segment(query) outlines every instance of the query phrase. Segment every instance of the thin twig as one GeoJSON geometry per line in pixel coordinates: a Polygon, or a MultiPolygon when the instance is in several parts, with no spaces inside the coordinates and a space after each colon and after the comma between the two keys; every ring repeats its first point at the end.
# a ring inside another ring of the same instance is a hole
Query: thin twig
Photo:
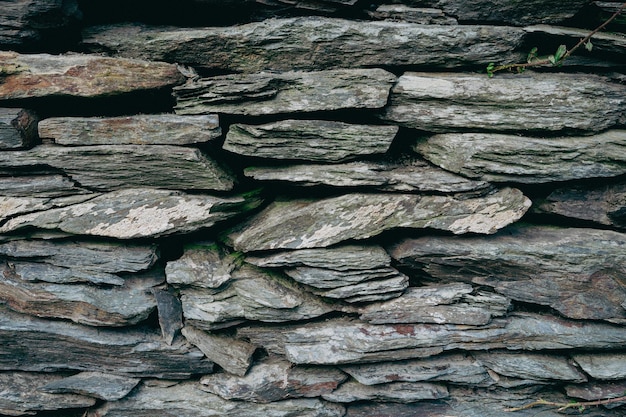
{"type": "Polygon", "coordinates": [[[626,402],[626,395],[620,397],[591,401],[576,402],[566,403],[547,401],[542,399],[539,399],[531,403],[527,404],[523,406],[506,409],[504,411],[511,412],[520,411],[543,405],[549,406],[558,407],[557,411],[563,411],[569,408],[580,407],[594,406],[605,405],[618,402],[626,402]]]}

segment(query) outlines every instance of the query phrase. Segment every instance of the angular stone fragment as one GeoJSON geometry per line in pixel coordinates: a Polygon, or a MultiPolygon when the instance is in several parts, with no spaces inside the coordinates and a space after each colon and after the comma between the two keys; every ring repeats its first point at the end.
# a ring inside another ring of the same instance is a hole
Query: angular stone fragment
{"type": "Polygon", "coordinates": [[[66,117],[55,117],[42,120],[38,126],[40,138],[52,138],[56,144],[73,146],[78,145],[121,145],[125,144],[144,145],[180,145],[202,143],[213,141],[221,136],[221,131],[217,115],[182,116],[167,114],[157,115],[138,115],[122,117],[100,118],[66,117]]]}
{"type": "Polygon", "coordinates": [[[409,72],[401,76],[392,90],[390,104],[382,115],[382,119],[394,122],[407,127],[436,132],[448,132],[474,130],[538,132],[579,131],[597,132],[625,122],[626,118],[626,86],[611,82],[606,78],[590,74],[546,73],[527,73],[523,75],[500,75],[490,78],[482,74],[458,73],[431,73],[409,72]],[[589,113],[597,116],[589,118],[589,113]]]}
{"type": "Polygon", "coordinates": [[[284,360],[275,358],[254,365],[246,376],[239,377],[221,374],[208,375],[203,377],[200,381],[204,389],[227,400],[240,400],[261,403],[269,403],[290,398],[317,397],[330,392],[337,388],[347,377],[344,373],[334,368],[322,367],[296,366],[284,360]]]}
{"type": "Polygon", "coordinates": [[[491,26],[442,26],[383,21],[373,22],[317,17],[298,17],[285,19],[268,19],[261,22],[224,28],[175,29],[171,28],[121,25],[90,28],[84,32],[83,43],[89,48],[97,50],[107,49],[121,56],[160,61],[178,62],[196,67],[251,73],[266,70],[278,71],[425,65],[431,67],[453,68],[466,65],[516,61],[519,57],[515,50],[521,43],[524,33],[520,28],[491,26]]]}
{"type": "Polygon", "coordinates": [[[323,394],[322,397],[329,401],[344,403],[359,401],[386,401],[407,403],[425,400],[435,400],[448,397],[448,391],[446,385],[420,382],[394,382],[372,386],[373,385],[363,385],[355,381],[349,381],[344,383],[337,389],[331,393],[323,394]]]}
{"type": "Polygon", "coordinates": [[[165,271],[168,283],[180,286],[191,286],[201,288],[212,288],[216,289],[227,282],[232,279],[232,273],[240,264],[236,255],[229,254],[215,243],[209,242],[201,242],[186,246],[182,256],[178,259],[167,263],[165,271]]]}
{"type": "Polygon", "coordinates": [[[179,332],[183,327],[183,314],[181,302],[177,295],[172,292],[165,289],[152,288],[151,292],[155,298],[157,304],[159,327],[160,325],[162,336],[168,345],[172,345],[173,341],[179,332]]]}
{"type": "Polygon", "coordinates": [[[577,319],[602,319],[622,322],[626,317],[626,311],[622,305],[626,299],[623,271],[626,260],[626,235],[612,231],[576,228],[560,228],[541,226],[520,226],[508,228],[495,236],[478,238],[426,237],[401,241],[390,248],[390,255],[403,265],[415,268],[418,274],[448,282],[462,281],[491,286],[498,292],[513,299],[529,303],[551,306],[566,316],[577,319]]]}
{"type": "Polygon", "coordinates": [[[414,149],[434,164],[463,176],[479,180],[495,182],[541,183],[600,177],[614,177],[625,173],[626,148],[624,141],[626,130],[610,130],[591,136],[584,136],[549,138],[538,138],[510,135],[482,133],[450,134],[436,135],[415,144],[414,149]]]}
{"type": "Polygon", "coordinates": [[[208,359],[222,367],[225,371],[241,377],[246,374],[252,363],[252,356],[257,347],[244,341],[229,337],[210,334],[188,325],[182,329],[182,333],[189,342],[197,347],[206,355],[208,359]]]}
{"type": "Polygon", "coordinates": [[[474,181],[439,168],[419,159],[414,159],[395,163],[360,161],[329,165],[298,165],[263,167],[249,167],[244,170],[245,175],[258,181],[277,181],[295,184],[301,186],[315,186],[322,185],[338,187],[369,187],[378,191],[423,192],[435,191],[439,192],[454,193],[482,190],[488,187],[488,183],[481,181],[474,181]]]}
{"type": "Polygon", "coordinates": [[[317,200],[276,201],[228,236],[229,243],[236,249],[244,252],[271,249],[297,249],[329,246],[350,239],[365,239],[394,228],[431,228],[450,231],[456,234],[471,232],[489,234],[519,219],[532,203],[517,189],[505,188],[492,194],[477,198],[462,199],[458,197],[442,196],[425,196],[401,194],[350,194],[317,200]]]}
{"type": "Polygon", "coordinates": [[[320,120],[285,120],[262,125],[251,125],[235,124],[230,126],[223,148],[228,151],[242,155],[274,159],[302,160],[324,162],[333,162],[356,158],[360,156],[385,153],[389,148],[398,130],[398,126],[357,125],[340,122],[320,120]]]}
{"type": "Polygon", "coordinates": [[[82,203],[91,199],[99,194],[90,193],[81,195],[72,195],[65,197],[52,198],[44,197],[32,197],[26,196],[22,197],[6,196],[0,195],[0,224],[15,217],[22,215],[27,215],[31,213],[71,206],[82,203]]]}
{"type": "Polygon", "coordinates": [[[242,115],[248,116],[337,110],[346,109],[378,109],[386,105],[391,85],[396,81],[396,76],[382,69],[339,69],[326,71],[306,72],[291,71],[280,73],[265,72],[250,74],[237,74],[218,76],[190,81],[174,89],[176,100],[175,113],[185,115],[219,113],[242,115]]]}
{"type": "Polygon", "coordinates": [[[115,401],[123,398],[130,393],[135,386],[141,381],[137,378],[132,378],[99,372],[81,372],[81,373],[49,383],[37,389],[39,391],[54,394],[77,394],[109,401],[115,401]]]}
{"type": "Polygon", "coordinates": [[[253,197],[228,197],[223,198],[200,194],[188,195],[175,191],[139,188],[100,194],[88,201],[61,208],[39,211],[11,218],[0,227],[0,234],[29,227],[61,231],[76,234],[111,237],[121,239],[128,239],[144,237],[155,237],[193,231],[211,226],[235,215],[240,211],[252,208],[259,202],[253,197]]]}
{"type": "MultiPolygon", "coordinates": [[[[618,398],[624,398],[626,391],[626,381],[617,381],[610,383],[602,383],[594,382],[586,384],[570,384],[565,387],[566,392],[569,397],[579,398],[588,401],[593,401],[618,398]]],[[[609,408],[609,409],[622,406],[626,404],[626,399],[612,403],[604,404],[604,407],[609,408]]]]}
{"type": "Polygon", "coordinates": [[[230,417],[328,417],[341,417],[345,414],[345,410],[342,406],[321,401],[317,399],[298,399],[273,402],[268,404],[261,404],[243,401],[228,401],[203,390],[201,385],[193,381],[186,381],[170,386],[154,386],[142,385],[131,395],[121,400],[113,402],[108,402],[97,409],[89,411],[88,417],[102,417],[106,416],[125,417],[149,417],[166,415],[180,417],[213,417],[217,416],[230,417]]]}
{"type": "Polygon", "coordinates": [[[256,0],[256,2],[265,5],[281,7],[283,8],[288,7],[292,7],[296,9],[301,9],[322,12],[337,12],[338,10],[342,10],[350,6],[354,6],[357,2],[357,0],[256,0]]]}
{"type": "Polygon", "coordinates": [[[133,59],[111,58],[95,55],[73,54],[62,55],[34,54],[25,55],[12,52],[0,52],[0,62],[3,62],[3,78],[0,84],[0,100],[14,100],[43,97],[79,97],[86,98],[114,96],[132,92],[169,88],[184,82],[184,77],[173,64],[150,62],[133,59]]]}
{"type": "Polygon", "coordinates": [[[368,13],[372,18],[382,20],[400,21],[425,25],[455,25],[458,23],[455,18],[445,15],[442,10],[433,8],[418,8],[400,4],[379,5],[375,10],[368,13]]]}
{"type": "Polygon", "coordinates": [[[361,309],[360,314],[361,320],[374,324],[395,323],[425,323],[448,324],[461,324],[478,326],[488,324],[493,317],[501,316],[506,314],[510,306],[509,300],[496,294],[483,293],[478,296],[472,296],[473,289],[471,285],[461,283],[409,288],[402,296],[390,301],[370,305],[361,309]]]}
{"type": "Polygon", "coordinates": [[[600,353],[578,354],[573,355],[573,359],[585,372],[595,379],[606,380],[613,380],[626,379],[626,353],[600,353]]]}
{"type": "Polygon", "coordinates": [[[7,155],[0,154],[0,166],[15,168],[28,168],[43,165],[63,170],[68,175],[77,183],[85,187],[102,191],[133,187],[148,187],[178,189],[209,190],[227,191],[233,189],[235,180],[234,175],[196,148],[167,145],[96,145],[67,147],[59,146],[40,146],[28,151],[17,151],[7,155]]]}
{"type": "Polygon", "coordinates": [[[0,108],[0,150],[25,148],[34,145],[38,139],[37,132],[37,127],[38,117],[34,112],[26,109],[0,108]]]}
{"type": "Polygon", "coordinates": [[[185,343],[180,339],[171,346],[166,345],[160,334],[151,329],[141,328],[130,328],[116,329],[94,328],[63,321],[41,319],[12,312],[3,308],[0,312],[0,337],[3,347],[3,354],[0,358],[0,370],[19,370],[33,372],[49,372],[73,370],[78,371],[95,371],[135,377],[153,377],[169,379],[181,379],[188,378],[193,374],[212,373],[213,364],[205,359],[201,352],[185,343]]]}
{"type": "Polygon", "coordinates": [[[343,371],[349,374],[363,385],[371,385],[382,384],[397,381],[409,382],[428,381],[438,381],[456,384],[480,386],[488,386],[494,383],[483,364],[470,357],[460,354],[444,354],[426,358],[402,361],[347,365],[340,367],[343,371]]]}
{"type": "Polygon", "coordinates": [[[26,415],[34,415],[40,411],[54,411],[59,410],[91,407],[96,403],[95,399],[86,396],[70,393],[54,394],[38,391],[37,388],[63,379],[63,376],[46,373],[2,372],[0,375],[0,413],[3,415],[15,416],[26,415]]]}
{"type": "Polygon", "coordinates": [[[89,193],[86,189],[77,186],[69,177],[53,172],[53,170],[44,170],[38,171],[30,168],[27,174],[22,171],[12,170],[3,170],[0,174],[0,190],[2,190],[2,195],[8,197],[25,197],[48,198],[54,198],[89,193]]]}
{"type": "Polygon", "coordinates": [[[501,375],[517,378],[535,381],[555,381],[586,382],[587,378],[570,363],[566,358],[559,356],[536,353],[524,352],[514,353],[497,351],[485,353],[480,352],[473,355],[480,363],[501,375]]]}

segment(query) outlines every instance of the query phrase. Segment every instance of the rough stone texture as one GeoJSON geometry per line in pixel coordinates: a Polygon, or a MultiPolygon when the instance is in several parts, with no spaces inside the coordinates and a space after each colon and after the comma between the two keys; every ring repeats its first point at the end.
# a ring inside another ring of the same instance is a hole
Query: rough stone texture
{"type": "Polygon", "coordinates": [[[606,78],[589,74],[565,74],[534,73],[529,71],[521,75],[501,75],[491,78],[482,74],[460,73],[432,73],[410,72],[401,76],[392,90],[390,104],[381,115],[384,120],[412,128],[436,132],[446,132],[476,130],[535,132],[539,133],[565,131],[601,131],[626,121],[626,86],[611,82],[606,78]]]}
{"type": "Polygon", "coordinates": [[[127,189],[98,195],[87,201],[61,208],[38,211],[11,218],[0,227],[0,234],[29,227],[57,230],[73,234],[113,237],[120,239],[128,239],[144,237],[155,237],[178,233],[188,232],[212,226],[216,223],[231,217],[243,209],[254,207],[258,202],[247,200],[241,197],[231,197],[223,198],[206,195],[187,195],[174,191],[150,189],[127,189]]]}
{"type": "Polygon", "coordinates": [[[323,185],[337,187],[369,187],[376,190],[385,191],[414,192],[439,192],[456,193],[481,190],[487,188],[488,184],[482,181],[474,181],[438,168],[420,159],[410,159],[405,161],[395,162],[378,162],[358,161],[341,164],[325,165],[320,164],[312,165],[293,165],[283,166],[249,167],[244,170],[245,175],[257,181],[276,181],[294,184],[300,186],[314,186],[323,185]]]}
{"type": "Polygon", "coordinates": [[[587,378],[579,371],[564,357],[534,353],[488,352],[490,353],[477,353],[473,355],[480,363],[494,371],[499,375],[536,381],[555,381],[553,380],[576,382],[586,382],[587,378]]]}
{"type": "Polygon", "coordinates": [[[626,318],[626,311],[623,304],[626,299],[623,274],[625,234],[603,230],[533,226],[525,227],[510,227],[493,237],[479,238],[426,237],[401,241],[390,249],[391,256],[403,264],[417,269],[426,276],[445,281],[467,281],[490,286],[503,295],[524,302],[551,306],[566,316],[575,318],[615,320],[621,322],[626,318]]]}
{"type": "Polygon", "coordinates": [[[15,170],[5,170],[0,168],[0,187],[3,196],[12,197],[27,197],[54,198],[88,193],[88,191],[78,186],[66,176],[56,173],[52,170],[30,169],[27,174],[23,172],[15,170]]]}
{"type": "MultiPolygon", "coordinates": [[[[626,381],[617,381],[619,382],[607,383],[595,383],[571,385],[567,385],[565,389],[568,396],[588,401],[602,400],[623,397],[626,390],[626,381]]],[[[604,407],[609,408],[609,409],[626,405],[626,401],[617,401],[613,403],[604,405],[604,407]]]]}
{"type": "Polygon", "coordinates": [[[211,242],[204,243],[200,242],[185,248],[183,255],[177,260],[168,262],[165,270],[168,283],[180,286],[190,286],[202,288],[212,288],[216,289],[227,282],[232,279],[232,273],[239,263],[236,255],[230,255],[216,244],[211,242]]]}
{"type": "Polygon", "coordinates": [[[625,173],[626,147],[624,146],[625,130],[611,130],[591,136],[583,136],[548,138],[538,138],[514,135],[492,134],[487,133],[445,134],[432,136],[415,144],[414,149],[431,162],[447,170],[473,179],[496,182],[539,183],[601,177],[614,177],[625,173]]]}
{"type": "Polygon", "coordinates": [[[382,20],[402,21],[426,25],[455,25],[458,23],[455,18],[445,15],[442,10],[433,8],[418,8],[400,4],[387,4],[378,6],[375,10],[368,13],[372,18],[382,20]]]}
{"type": "Polygon", "coordinates": [[[36,114],[32,111],[24,109],[0,108],[0,150],[15,149],[26,148],[35,145],[38,139],[37,132],[37,126],[38,118],[36,114]]]}
{"type": "Polygon", "coordinates": [[[589,354],[576,354],[572,356],[574,360],[582,369],[584,371],[592,377],[601,380],[615,380],[626,379],[626,353],[591,353],[589,354]]]}
{"type": "Polygon", "coordinates": [[[177,295],[173,291],[157,288],[152,288],[151,292],[155,299],[157,304],[159,324],[163,338],[168,345],[172,345],[175,338],[183,327],[183,316],[182,305],[177,295]]]}
{"type": "Polygon", "coordinates": [[[39,137],[53,139],[56,144],[73,146],[80,145],[121,145],[125,144],[140,145],[180,145],[210,142],[214,141],[222,135],[217,115],[185,116],[180,116],[168,114],[158,115],[139,115],[123,117],[100,118],[56,117],[42,120],[38,126],[39,137]]]}
{"type": "Polygon", "coordinates": [[[381,69],[339,69],[333,70],[309,72],[291,71],[280,73],[263,72],[259,73],[226,75],[191,80],[173,90],[177,101],[175,108],[176,113],[186,115],[216,113],[243,115],[248,116],[337,110],[346,109],[381,109],[387,102],[390,87],[397,80],[394,75],[381,69]]]}
{"type": "Polygon", "coordinates": [[[383,154],[388,150],[398,130],[395,126],[358,125],[339,122],[316,120],[284,120],[277,122],[261,125],[245,125],[239,124],[231,125],[223,145],[224,149],[237,154],[272,159],[302,160],[324,162],[333,162],[360,157],[373,154],[383,154]]]}
{"type": "Polygon", "coordinates": [[[424,400],[435,400],[448,397],[448,392],[445,385],[419,382],[393,382],[374,386],[368,385],[363,385],[355,381],[349,381],[344,383],[337,389],[331,393],[322,395],[323,398],[330,401],[342,403],[347,403],[366,400],[400,402],[404,402],[409,403],[424,400]]]}
{"type": "Polygon", "coordinates": [[[491,26],[430,26],[397,22],[373,22],[317,17],[300,17],[288,19],[268,19],[261,22],[225,28],[178,29],[172,28],[119,25],[90,28],[84,33],[83,44],[92,49],[114,51],[117,55],[159,61],[177,62],[189,65],[222,70],[250,72],[269,70],[279,71],[369,67],[408,66],[422,65],[449,68],[493,61],[515,62],[520,56],[514,51],[521,43],[524,32],[519,28],[491,26]]]}
{"type": "Polygon", "coordinates": [[[237,250],[248,251],[274,249],[297,249],[327,246],[351,239],[363,239],[375,236],[386,230],[397,228],[429,228],[447,230],[457,234],[470,232],[490,234],[519,219],[530,206],[530,202],[519,190],[507,188],[487,196],[464,199],[445,196],[423,196],[399,194],[347,194],[337,197],[315,200],[277,201],[243,225],[235,232],[228,236],[229,241],[237,250]]]}
{"type": "Polygon", "coordinates": [[[168,88],[182,83],[185,79],[175,66],[171,64],[128,59],[111,58],[94,55],[71,54],[63,55],[35,54],[25,55],[12,52],[0,52],[0,59],[3,77],[0,83],[0,100],[12,100],[47,97],[79,97],[88,98],[120,95],[126,93],[156,89],[168,88]]]}
{"type": "Polygon", "coordinates": [[[137,378],[131,378],[99,372],[82,372],[72,376],[51,382],[39,388],[37,391],[55,394],[78,394],[109,401],[116,401],[128,395],[132,390],[141,380],[137,378]]]}

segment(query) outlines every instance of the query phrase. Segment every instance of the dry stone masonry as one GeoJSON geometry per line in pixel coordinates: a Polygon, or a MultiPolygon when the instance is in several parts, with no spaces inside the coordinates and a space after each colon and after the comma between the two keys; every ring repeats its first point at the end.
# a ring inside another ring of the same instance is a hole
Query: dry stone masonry
{"type": "Polygon", "coordinates": [[[622,1],[478,0],[185,0],[175,3],[140,0],[4,0],[0,10],[0,415],[52,417],[220,417],[444,417],[561,416],[560,406],[531,402],[592,402],[569,410],[584,416],[626,417],[626,23],[619,17],[559,67],[486,76],[486,65],[524,62],[533,45],[545,56],[563,43],[570,47],[617,11],[622,1]]]}

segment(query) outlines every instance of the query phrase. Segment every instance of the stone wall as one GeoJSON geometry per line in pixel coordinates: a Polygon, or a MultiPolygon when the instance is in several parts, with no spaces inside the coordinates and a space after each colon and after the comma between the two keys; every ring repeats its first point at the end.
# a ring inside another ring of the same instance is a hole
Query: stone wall
{"type": "Polygon", "coordinates": [[[624,18],[619,18],[559,67],[486,77],[486,64],[524,62],[532,46],[549,55],[561,42],[571,47],[613,13],[622,2],[477,0],[370,1],[346,0],[219,0],[152,1],[4,0],[0,10],[0,414],[50,416],[270,416],[365,417],[388,416],[465,417],[562,415],[555,404],[505,412],[541,399],[557,403],[600,400],[604,405],[570,409],[587,416],[624,416],[626,384],[626,43],[624,18]]]}

